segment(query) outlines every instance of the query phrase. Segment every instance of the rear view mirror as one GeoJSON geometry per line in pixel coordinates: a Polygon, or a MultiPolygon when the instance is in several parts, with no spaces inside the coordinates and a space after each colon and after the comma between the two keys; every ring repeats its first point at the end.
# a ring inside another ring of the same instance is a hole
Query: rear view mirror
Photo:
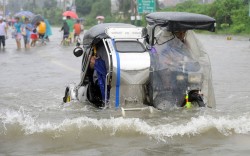
{"type": "Polygon", "coordinates": [[[80,47],[76,47],[73,51],[73,53],[76,57],[80,57],[83,53],[83,49],[80,47]]]}
{"type": "Polygon", "coordinates": [[[146,38],[148,33],[147,28],[143,28],[142,31],[142,37],[145,38],[146,38]]]}

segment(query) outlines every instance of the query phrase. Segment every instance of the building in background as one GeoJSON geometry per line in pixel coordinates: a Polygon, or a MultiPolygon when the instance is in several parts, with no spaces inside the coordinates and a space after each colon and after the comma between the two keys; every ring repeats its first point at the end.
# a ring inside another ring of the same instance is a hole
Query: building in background
{"type": "Polygon", "coordinates": [[[9,14],[9,13],[6,8],[7,4],[8,4],[8,0],[1,0],[0,3],[0,16],[3,16],[4,17],[9,14]]]}
{"type": "Polygon", "coordinates": [[[111,0],[111,13],[115,13],[119,12],[119,1],[115,0],[111,0]]]}
{"type": "Polygon", "coordinates": [[[66,10],[70,10],[76,12],[76,9],[75,0],[57,0],[57,3],[58,7],[59,7],[66,11],[66,10]]]}
{"type": "Polygon", "coordinates": [[[213,3],[215,1],[213,0],[201,0],[201,3],[205,3],[203,4],[208,3],[213,3]]]}

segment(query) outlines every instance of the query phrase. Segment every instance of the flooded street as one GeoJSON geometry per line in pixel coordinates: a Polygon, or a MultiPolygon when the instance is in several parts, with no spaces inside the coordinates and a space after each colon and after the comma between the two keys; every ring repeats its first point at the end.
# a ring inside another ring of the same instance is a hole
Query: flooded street
{"type": "Polygon", "coordinates": [[[232,40],[228,41],[225,36],[199,34],[198,36],[210,56],[212,67],[214,88],[216,100],[216,109],[200,109],[188,110],[175,108],[165,112],[156,111],[152,113],[145,111],[128,114],[129,115],[123,118],[120,110],[98,110],[89,105],[74,102],[63,105],[62,101],[66,85],[73,82],[79,83],[80,79],[81,58],[76,58],[72,52],[74,46],[67,47],[60,45],[62,35],[58,28],[54,28],[52,37],[47,45],[35,47],[28,50],[17,51],[15,41],[9,37],[6,41],[6,50],[0,50],[0,155],[77,155],[107,156],[114,155],[128,156],[133,155],[143,156],[164,155],[233,155],[249,155],[250,137],[250,66],[250,43],[247,37],[232,36],[232,40]]]}

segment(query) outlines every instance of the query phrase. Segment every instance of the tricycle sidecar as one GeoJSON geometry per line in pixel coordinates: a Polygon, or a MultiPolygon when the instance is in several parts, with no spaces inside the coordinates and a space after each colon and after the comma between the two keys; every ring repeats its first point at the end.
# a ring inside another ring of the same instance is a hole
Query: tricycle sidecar
{"type": "Polygon", "coordinates": [[[67,102],[67,96],[72,100],[88,101],[99,107],[114,107],[112,108],[127,107],[132,103],[132,107],[141,107],[145,98],[144,86],[149,78],[150,56],[143,43],[143,28],[139,28],[129,24],[115,23],[105,23],[94,26],[85,33],[83,40],[83,46],[80,50],[76,48],[75,53],[79,56],[79,51],[83,53],[82,60],[81,82],[77,85],[70,85],[66,88],[64,101],[67,102]]]}

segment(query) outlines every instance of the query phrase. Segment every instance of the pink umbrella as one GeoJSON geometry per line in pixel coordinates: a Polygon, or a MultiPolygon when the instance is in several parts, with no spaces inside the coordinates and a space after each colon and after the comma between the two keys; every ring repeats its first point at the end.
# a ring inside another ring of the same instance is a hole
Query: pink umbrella
{"type": "Polygon", "coordinates": [[[75,12],[71,11],[66,11],[61,15],[66,16],[70,16],[72,18],[78,18],[78,16],[75,12]]]}
{"type": "Polygon", "coordinates": [[[102,16],[97,16],[96,19],[98,19],[102,20],[106,17],[102,16]]]}

